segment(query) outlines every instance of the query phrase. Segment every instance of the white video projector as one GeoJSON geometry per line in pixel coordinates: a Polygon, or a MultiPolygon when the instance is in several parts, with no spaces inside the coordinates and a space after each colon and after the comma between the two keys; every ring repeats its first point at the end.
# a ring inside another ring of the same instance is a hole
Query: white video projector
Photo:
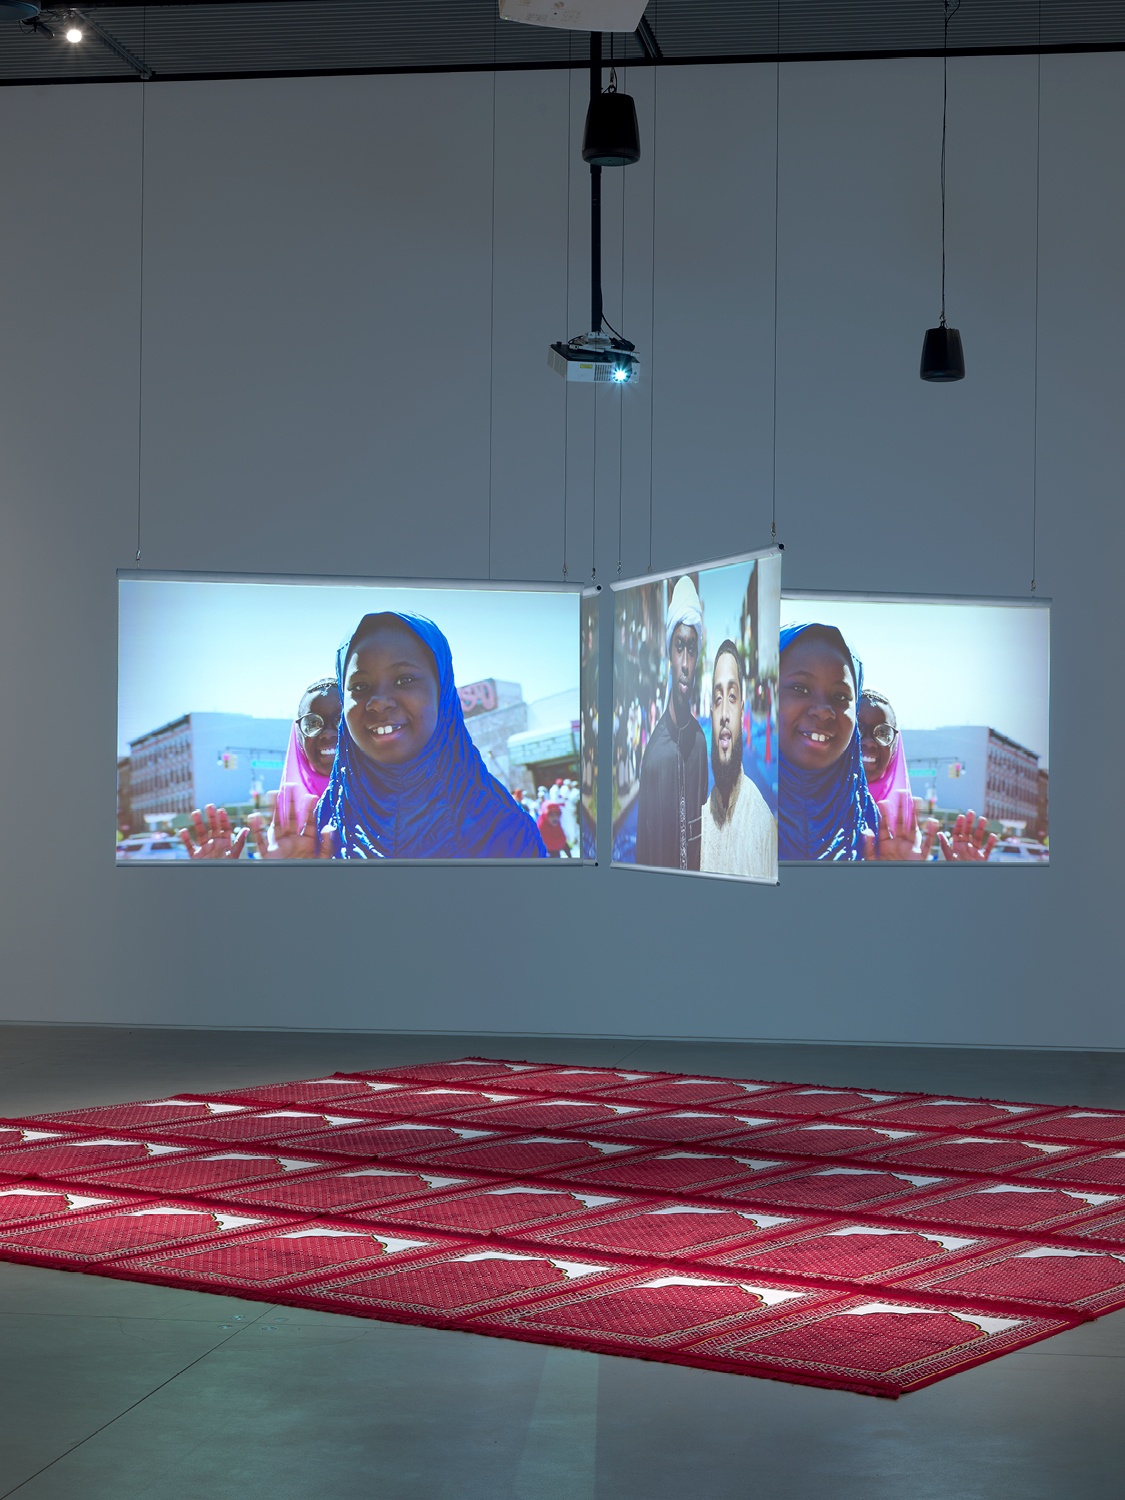
{"type": "Polygon", "coordinates": [[[636,31],[646,7],[647,0],[499,0],[499,14],[502,19],[531,25],[596,32],[630,33],[636,31]]]}

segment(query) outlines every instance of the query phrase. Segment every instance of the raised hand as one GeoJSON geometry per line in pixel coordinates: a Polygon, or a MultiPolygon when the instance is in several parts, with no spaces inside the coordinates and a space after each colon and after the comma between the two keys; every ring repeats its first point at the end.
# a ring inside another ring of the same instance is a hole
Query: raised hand
{"type": "Polygon", "coordinates": [[[279,825],[276,820],[268,829],[263,814],[252,814],[249,819],[250,834],[254,841],[255,852],[261,859],[332,859],[336,853],[336,842],[332,829],[325,829],[323,836],[318,837],[315,819],[315,804],[310,807],[305,823],[298,828],[297,807],[291,801],[285,822],[279,825]]]}
{"type": "Polygon", "coordinates": [[[987,821],[982,815],[979,819],[973,810],[956,817],[951,835],[939,834],[939,843],[944,857],[947,861],[968,863],[987,861],[998,841],[998,835],[988,832],[987,821]]]}
{"type": "Polygon", "coordinates": [[[919,861],[927,858],[932,844],[932,832],[927,832],[920,848],[916,848],[918,830],[916,805],[911,797],[899,797],[877,803],[880,814],[878,835],[865,835],[864,859],[874,859],[904,861],[919,861]]]}
{"type": "Polygon", "coordinates": [[[204,810],[197,809],[192,812],[189,826],[179,830],[179,836],[191,859],[237,859],[242,853],[248,837],[248,829],[243,828],[234,833],[225,807],[217,809],[213,804],[207,804],[204,810]]]}

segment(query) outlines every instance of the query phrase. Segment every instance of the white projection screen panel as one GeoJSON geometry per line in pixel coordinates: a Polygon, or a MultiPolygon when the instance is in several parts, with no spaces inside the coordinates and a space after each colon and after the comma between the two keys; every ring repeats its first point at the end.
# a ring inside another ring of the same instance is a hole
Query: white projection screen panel
{"type": "Polygon", "coordinates": [[[600,589],[590,589],[583,593],[581,604],[581,724],[580,747],[581,755],[579,825],[581,854],[583,859],[596,861],[598,773],[599,631],[600,589]]]}
{"type": "Polygon", "coordinates": [[[778,677],[779,849],[781,861],[850,863],[875,859],[908,864],[1037,868],[1049,863],[1048,781],[1049,608],[1045,602],[857,596],[787,592],[783,598],[778,677]]]}
{"type": "Polygon", "coordinates": [[[118,574],[119,627],[117,862],[340,860],[442,861],[581,860],[580,588],[570,586],[418,583],[123,573],[118,574]]]}
{"type": "Polygon", "coordinates": [[[763,883],[777,883],[777,685],[782,555],[775,549],[614,585],[612,772],[613,832],[612,862],[616,866],[728,877],[763,883]]]}

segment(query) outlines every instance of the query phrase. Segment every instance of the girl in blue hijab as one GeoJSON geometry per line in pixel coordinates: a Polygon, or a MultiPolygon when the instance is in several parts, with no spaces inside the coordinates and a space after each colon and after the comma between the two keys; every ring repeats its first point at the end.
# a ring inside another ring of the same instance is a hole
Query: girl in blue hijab
{"type": "Polygon", "coordinates": [[[779,748],[779,860],[857,860],[865,858],[865,847],[875,847],[880,815],[869,792],[862,762],[857,721],[858,702],[863,689],[863,668],[838,629],[817,623],[783,627],[780,639],[778,726],[779,748]]]}
{"type": "Polygon", "coordinates": [[[344,724],[329,784],[316,809],[317,833],[335,843],[337,857],[348,859],[545,857],[546,851],[535,824],[487,769],[466,728],[447,640],[433,621],[410,613],[387,612],[367,615],[337,653],[337,677],[343,704],[344,724]]]}

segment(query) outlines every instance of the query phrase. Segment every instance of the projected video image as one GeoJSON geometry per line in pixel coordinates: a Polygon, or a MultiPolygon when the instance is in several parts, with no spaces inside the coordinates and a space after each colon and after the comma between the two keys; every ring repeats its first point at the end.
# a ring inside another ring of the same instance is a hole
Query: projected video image
{"type": "Polygon", "coordinates": [[[773,882],[777,879],[777,686],[780,603],[780,553],[772,551],[763,555],[615,587],[612,754],[613,860],[617,864],[773,882]]]}
{"type": "Polygon", "coordinates": [[[580,661],[581,683],[581,759],[579,821],[581,854],[584,859],[596,859],[598,748],[599,643],[599,597],[595,592],[583,596],[581,603],[581,642],[580,661]]]}
{"type": "Polygon", "coordinates": [[[778,680],[779,851],[782,861],[891,861],[1040,866],[1049,860],[1048,783],[1049,611],[1045,606],[787,595],[783,601],[778,680]]]}
{"type": "Polygon", "coordinates": [[[577,591],[124,578],[119,578],[118,861],[241,859],[580,859],[580,598],[577,591]]]}

